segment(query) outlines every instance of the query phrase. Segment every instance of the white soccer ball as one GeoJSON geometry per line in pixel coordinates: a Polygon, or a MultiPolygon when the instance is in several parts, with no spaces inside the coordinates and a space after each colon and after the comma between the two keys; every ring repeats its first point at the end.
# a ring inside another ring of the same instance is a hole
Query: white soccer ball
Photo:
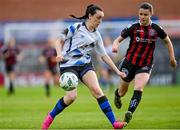
{"type": "Polygon", "coordinates": [[[70,72],[66,72],[61,75],[59,80],[61,88],[67,91],[69,91],[75,89],[78,85],[78,79],[76,75],[74,73],[70,72]]]}

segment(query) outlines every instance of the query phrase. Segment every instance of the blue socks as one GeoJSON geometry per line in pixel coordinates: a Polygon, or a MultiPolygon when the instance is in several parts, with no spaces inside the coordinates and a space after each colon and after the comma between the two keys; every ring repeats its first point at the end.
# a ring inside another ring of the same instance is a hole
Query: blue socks
{"type": "Polygon", "coordinates": [[[97,99],[99,105],[101,109],[104,113],[108,119],[111,123],[113,126],[114,121],[115,123],[115,118],[114,113],[113,113],[110,105],[107,98],[105,97],[107,96],[103,96],[97,99]]]}
{"type": "Polygon", "coordinates": [[[55,118],[56,114],[57,115],[65,109],[68,105],[65,104],[63,98],[63,96],[57,103],[53,110],[50,112],[51,117],[54,118],[55,118]]]}
{"type": "MultiPolygon", "coordinates": [[[[101,109],[104,113],[108,119],[111,123],[113,126],[114,121],[115,123],[115,118],[114,113],[113,113],[110,105],[106,97],[107,96],[103,96],[97,99],[99,105],[101,109]]],[[[68,106],[68,105],[65,104],[63,98],[63,96],[57,103],[53,110],[50,112],[50,114],[52,117],[53,118],[54,118],[68,106]]]]}

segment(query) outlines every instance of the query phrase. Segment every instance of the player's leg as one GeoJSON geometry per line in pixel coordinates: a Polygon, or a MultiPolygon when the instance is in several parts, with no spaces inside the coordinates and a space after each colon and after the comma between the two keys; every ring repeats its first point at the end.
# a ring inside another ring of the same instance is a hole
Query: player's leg
{"type": "Polygon", "coordinates": [[[51,72],[48,70],[47,69],[44,73],[45,81],[45,87],[44,85],[45,89],[45,92],[47,97],[51,96],[50,95],[50,83],[49,83],[51,79],[51,72]]]}
{"type": "Polygon", "coordinates": [[[9,65],[11,66],[5,66],[6,71],[9,82],[8,87],[8,94],[10,95],[14,93],[15,92],[14,87],[13,80],[14,82],[15,76],[14,69],[13,65],[9,65]]]}
{"type": "Polygon", "coordinates": [[[108,119],[115,129],[116,128],[122,128],[127,124],[124,122],[120,122],[116,121],[115,117],[108,100],[101,89],[99,85],[98,80],[96,74],[93,70],[91,70],[87,71],[83,76],[82,79],[83,83],[87,86],[94,97],[96,98],[99,105],[101,109],[108,119]]]}
{"type": "Polygon", "coordinates": [[[14,71],[10,71],[8,74],[9,80],[9,85],[8,94],[14,94],[15,92],[14,83],[13,82],[15,78],[15,72],[14,71]]]}
{"type": "MultiPolygon", "coordinates": [[[[60,113],[67,107],[74,102],[77,96],[77,89],[73,89],[75,90],[67,91],[65,96],[60,99],[56,104],[52,111],[48,113],[48,114],[44,120],[42,125],[42,129],[44,130],[48,129],[56,116],[60,113]]],[[[63,70],[65,73],[66,71],[65,69],[65,71],[63,70]]]]}
{"type": "Polygon", "coordinates": [[[74,102],[77,96],[77,89],[73,89],[75,90],[68,91],[67,90],[66,95],[59,100],[54,108],[50,113],[50,114],[54,119],[56,115],[58,115],[62,110],[63,112],[64,107],[65,108],[74,102]]]}
{"type": "Polygon", "coordinates": [[[122,97],[127,93],[129,85],[129,82],[127,82],[123,80],[121,80],[120,85],[118,89],[117,88],[115,92],[114,103],[115,105],[119,110],[122,106],[121,97],[122,97]]]}
{"type": "Polygon", "coordinates": [[[75,90],[67,91],[65,96],[60,99],[56,104],[52,111],[48,113],[48,114],[44,120],[42,125],[42,129],[45,130],[49,128],[55,117],[59,114],[68,106],[74,102],[77,96],[77,89],[73,89],[75,90]]]}
{"type": "Polygon", "coordinates": [[[60,77],[58,72],[56,66],[51,69],[51,73],[53,78],[53,82],[55,86],[59,86],[59,79],[60,77]]]}
{"type": "Polygon", "coordinates": [[[54,84],[55,86],[59,86],[59,74],[57,73],[55,74],[53,74],[53,78],[54,84]]]}
{"type": "Polygon", "coordinates": [[[150,75],[149,73],[139,73],[135,75],[135,83],[134,81],[135,85],[134,88],[134,92],[130,102],[128,110],[125,114],[125,117],[124,122],[125,120],[128,124],[130,120],[131,120],[132,116],[132,115],[138,106],[139,102],[140,103],[142,95],[143,90],[149,79],[150,75]]]}
{"type": "Polygon", "coordinates": [[[117,108],[120,109],[122,105],[121,98],[122,97],[126,94],[128,90],[129,84],[134,78],[135,74],[134,67],[134,65],[133,65],[128,61],[124,58],[120,63],[118,69],[119,67],[119,70],[125,73],[126,73],[126,77],[122,79],[121,80],[120,84],[118,89],[116,89],[114,99],[114,103],[117,108]]]}

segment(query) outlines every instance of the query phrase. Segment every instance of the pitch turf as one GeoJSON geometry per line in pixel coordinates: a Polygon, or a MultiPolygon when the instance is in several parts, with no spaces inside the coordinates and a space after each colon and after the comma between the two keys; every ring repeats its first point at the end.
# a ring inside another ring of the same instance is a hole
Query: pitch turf
{"type": "MultiPolygon", "coordinates": [[[[52,109],[56,103],[56,102],[64,93],[63,89],[57,88],[52,88],[52,94],[50,98],[46,98],[44,94],[44,87],[31,87],[27,88],[16,88],[16,94],[8,97],[5,88],[0,88],[0,129],[39,129],[44,118],[48,111],[52,109]]],[[[125,129],[180,129],[180,87],[176,86],[177,87],[162,87],[146,87],[143,96],[142,101],[133,116],[132,120],[125,129]]],[[[85,86],[78,87],[78,97],[76,101],[68,108],[64,112],[57,116],[51,127],[51,128],[56,129],[112,129],[112,127],[108,121],[100,110],[95,99],[91,96],[88,90],[85,86]]],[[[118,119],[124,119],[124,114],[127,108],[133,91],[131,86],[127,95],[123,99],[123,106],[121,110],[116,109],[113,103],[113,92],[107,92],[106,94],[118,119]]]]}

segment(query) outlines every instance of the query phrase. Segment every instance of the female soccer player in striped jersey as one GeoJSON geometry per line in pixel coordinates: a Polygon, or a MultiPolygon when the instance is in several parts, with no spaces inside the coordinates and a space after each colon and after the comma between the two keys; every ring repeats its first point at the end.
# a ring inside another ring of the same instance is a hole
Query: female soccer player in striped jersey
{"type": "MultiPolygon", "coordinates": [[[[76,23],[72,25],[65,29],[60,39],[56,42],[57,60],[60,64],[60,73],[62,74],[69,71],[75,73],[80,80],[87,86],[91,93],[97,100],[98,104],[114,128],[117,129],[123,128],[127,123],[123,122],[116,121],[116,120],[108,100],[101,89],[99,85],[98,80],[91,61],[91,53],[93,49],[97,52],[106,63],[121,77],[125,77],[126,75],[118,70],[110,58],[107,54],[104,48],[103,42],[100,34],[97,28],[102,21],[104,14],[101,8],[97,6],[92,4],[87,7],[85,15],[79,18],[72,15],[70,15],[74,18],[79,19],[84,19],[83,22],[76,23]]],[[[66,92],[66,95],[61,98],[57,103],[53,110],[48,114],[44,121],[42,125],[42,129],[48,129],[54,118],[60,113],[68,106],[73,103],[77,96],[77,89],[66,92]]]]}
{"type": "Polygon", "coordinates": [[[0,51],[0,54],[4,60],[5,64],[5,68],[9,82],[8,90],[8,94],[10,95],[15,93],[14,81],[16,76],[15,69],[17,62],[18,59],[20,59],[20,49],[15,45],[16,43],[14,42],[16,42],[14,38],[10,38],[12,39],[9,39],[7,45],[3,46],[0,51]]]}
{"type": "Polygon", "coordinates": [[[115,39],[113,45],[112,50],[113,52],[117,52],[120,44],[125,38],[130,37],[130,43],[124,59],[120,62],[119,69],[127,74],[127,75],[124,79],[123,77],[119,87],[120,88],[115,91],[115,95],[114,102],[116,107],[120,109],[122,105],[121,101],[121,97],[125,95],[128,90],[129,83],[134,79],[134,84],[135,82],[134,89],[134,93],[131,99],[128,110],[125,114],[125,118],[124,119],[127,123],[131,120],[132,116],[132,114],[136,109],[141,99],[142,94],[143,90],[149,79],[153,64],[153,55],[157,38],[160,37],[164,42],[169,52],[170,62],[171,67],[176,68],[177,64],[174,54],[174,50],[171,41],[165,31],[159,26],[151,21],[151,17],[153,13],[153,8],[151,4],[147,3],[142,3],[139,9],[139,22],[135,23],[128,27],[123,30],[120,36],[115,39]]]}
{"type": "Polygon", "coordinates": [[[39,58],[39,61],[42,63],[44,63],[45,61],[46,65],[46,70],[44,71],[45,83],[45,88],[46,96],[49,97],[50,95],[50,83],[51,79],[53,79],[54,85],[59,85],[58,79],[59,81],[59,75],[57,69],[56,54],[56,49],[54,47],[54,42],[56,39],[54,40],[53,38],[49,38],[47,43],[42,52],[42,54],[39,58]]]}

